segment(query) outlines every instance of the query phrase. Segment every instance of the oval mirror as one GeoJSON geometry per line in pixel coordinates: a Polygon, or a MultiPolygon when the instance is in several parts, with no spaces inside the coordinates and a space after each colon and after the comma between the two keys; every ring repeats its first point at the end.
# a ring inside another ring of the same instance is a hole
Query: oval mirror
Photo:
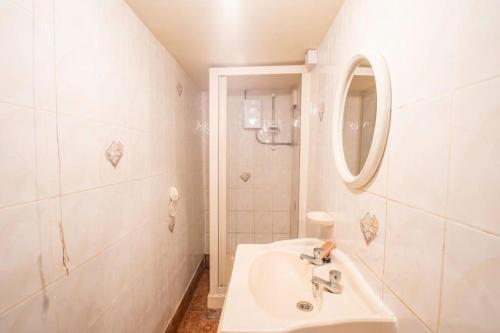
{"type": "Polygon", "coordinates": [[[354,56],[348,64],[339,84],[339,89],[336,95],[336,102],[333,132],[333,141],[336,164],[340,174],[344,181],[353,188],[359,188],[368,183],[375,173],[381,161],[387,140],[390,118],[390,83],[387,68],[382,57],[377,54],[363,54],[354,56]]]}

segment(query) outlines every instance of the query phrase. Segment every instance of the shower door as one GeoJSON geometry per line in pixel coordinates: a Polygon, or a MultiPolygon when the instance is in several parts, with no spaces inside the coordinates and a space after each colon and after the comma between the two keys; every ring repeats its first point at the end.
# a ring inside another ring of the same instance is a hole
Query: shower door
{"type": "MultiPolygon", "coordinates": [[[[221,308],[229,281],[229,273],[231,269],[231,258],[236,244],[234,238],[238,232],[233,233],[234,229],[228,230],[228,222],[234,223],[234,214],[244,218],[252,215],[227,206],[234,205],[233,190],[238,191],[245,195],[242,188],[256,179],[256,171],[245,167],[235,169],[233,164],[228,164],[229,149],[235,149],[230,146],[233,142],[228,131],[234,120],[228,116],[228,112],[241,112],[234,110],[234,96],[230,97],[233,107],[228,108],[228,81],[232,76],[243,75],[300,74],[301,80],[299,108],[304,111],[308,90],[309,74],[304,66],[271,66],[263,67],[211,68],[210,73],[210,113],[209,156],[210,170],[209,185],[210,253],[210,290],[208,304],[210,308],[221,308]],[[248,182],[244,181],[245,173],[249,173],[251,178],[248,182]],[[238,184],[233,188],[235,178],[238,184]],[[230,216],[231,221],[228,221],[228,211],[230,216]]],[[[290,155],[292,160],[300,162],[300,169],[289,177],[295,177],[297,198],[289,201],[290,207],[287,212],[297,211],[297,225],[283,233],[290,237],[303,237],[305,228],[305,190],[298,191],[305,188],[306,160],[307,153],[304,149],[306,134],[303,129],[307,127],[305,112],[298,117],[296,113],[291,112],[290,124],[298,125],[294,132],[299,131],[300,145],[297,142],[297,151],[300,147],[300,158],[298,152],[290,155]]],[[[267,235],[267,241],[278,240],[278,235],[267,235]]],[[[244,96],[237,97],[242,105],[244,96]]],[[[268,146],[262,147],[263,151],[272,149],[268,146]]],[[[282,150],[276,148],[276,154],[280,154],[282,150]]],[[[251,242],[242,239],[240,243],[251,242]]],[[[274,160],[280,160],[277,155],[274,160]]],[[[252,243],[256,239],[255,234],[252,243]]]]}

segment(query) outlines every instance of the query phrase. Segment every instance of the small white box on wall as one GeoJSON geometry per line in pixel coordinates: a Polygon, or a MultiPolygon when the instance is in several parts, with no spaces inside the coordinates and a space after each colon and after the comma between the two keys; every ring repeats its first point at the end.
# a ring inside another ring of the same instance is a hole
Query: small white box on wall
{"type": "Polygon", "coordinates": [[[318,62],[318,50],[316,49],[308,49],[305,55],[305,62],[306,66],[310,71],[318,62]]]}
{"type": "Polygon", "coordinates": [[[244,99],[244,129],[262,129],[262,104],[261,100],[250,100],[244,99]]]}

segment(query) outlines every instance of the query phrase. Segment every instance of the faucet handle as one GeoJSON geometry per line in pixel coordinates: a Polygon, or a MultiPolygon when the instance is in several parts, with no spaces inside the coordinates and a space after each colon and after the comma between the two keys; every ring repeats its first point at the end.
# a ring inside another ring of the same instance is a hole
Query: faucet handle
{"type": "Polygon", "coordinates": [[[336,270],[330,270],[329,273],[330,282],[333,283],[338,283],[341,279],[342,273],[340,271],[336,270]]]}
{"type": "Polygon", "coordinates": [[[329,263],[331,262],[331,258],[327,256],[323,257],[324,251],[324,249],[320,247],[318,248],[314,248],[313,253],[314,258],[317,259],[322,259],[320,260],[324,263],[329,263]]]}
{"type": "Polygon", "coordinates": [[[313,249],[313,257],[317,259],[318,258],[320,258],[324,251],[321,247],[317,247],[313,249]]]}

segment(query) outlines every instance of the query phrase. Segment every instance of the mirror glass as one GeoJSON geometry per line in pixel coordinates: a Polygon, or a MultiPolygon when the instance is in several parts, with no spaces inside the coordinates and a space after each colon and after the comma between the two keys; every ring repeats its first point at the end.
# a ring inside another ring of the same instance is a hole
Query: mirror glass
{"type": "Polygon", "coordinates": [[[377,95],[375,78],[371,65],[366,61],[362,61],[356,66],[351,75],[344,105],[342,133],[342,146],[346,163],[353,176],[359,175],[366,161],[373,139],[377,109],[377,95]]]}

